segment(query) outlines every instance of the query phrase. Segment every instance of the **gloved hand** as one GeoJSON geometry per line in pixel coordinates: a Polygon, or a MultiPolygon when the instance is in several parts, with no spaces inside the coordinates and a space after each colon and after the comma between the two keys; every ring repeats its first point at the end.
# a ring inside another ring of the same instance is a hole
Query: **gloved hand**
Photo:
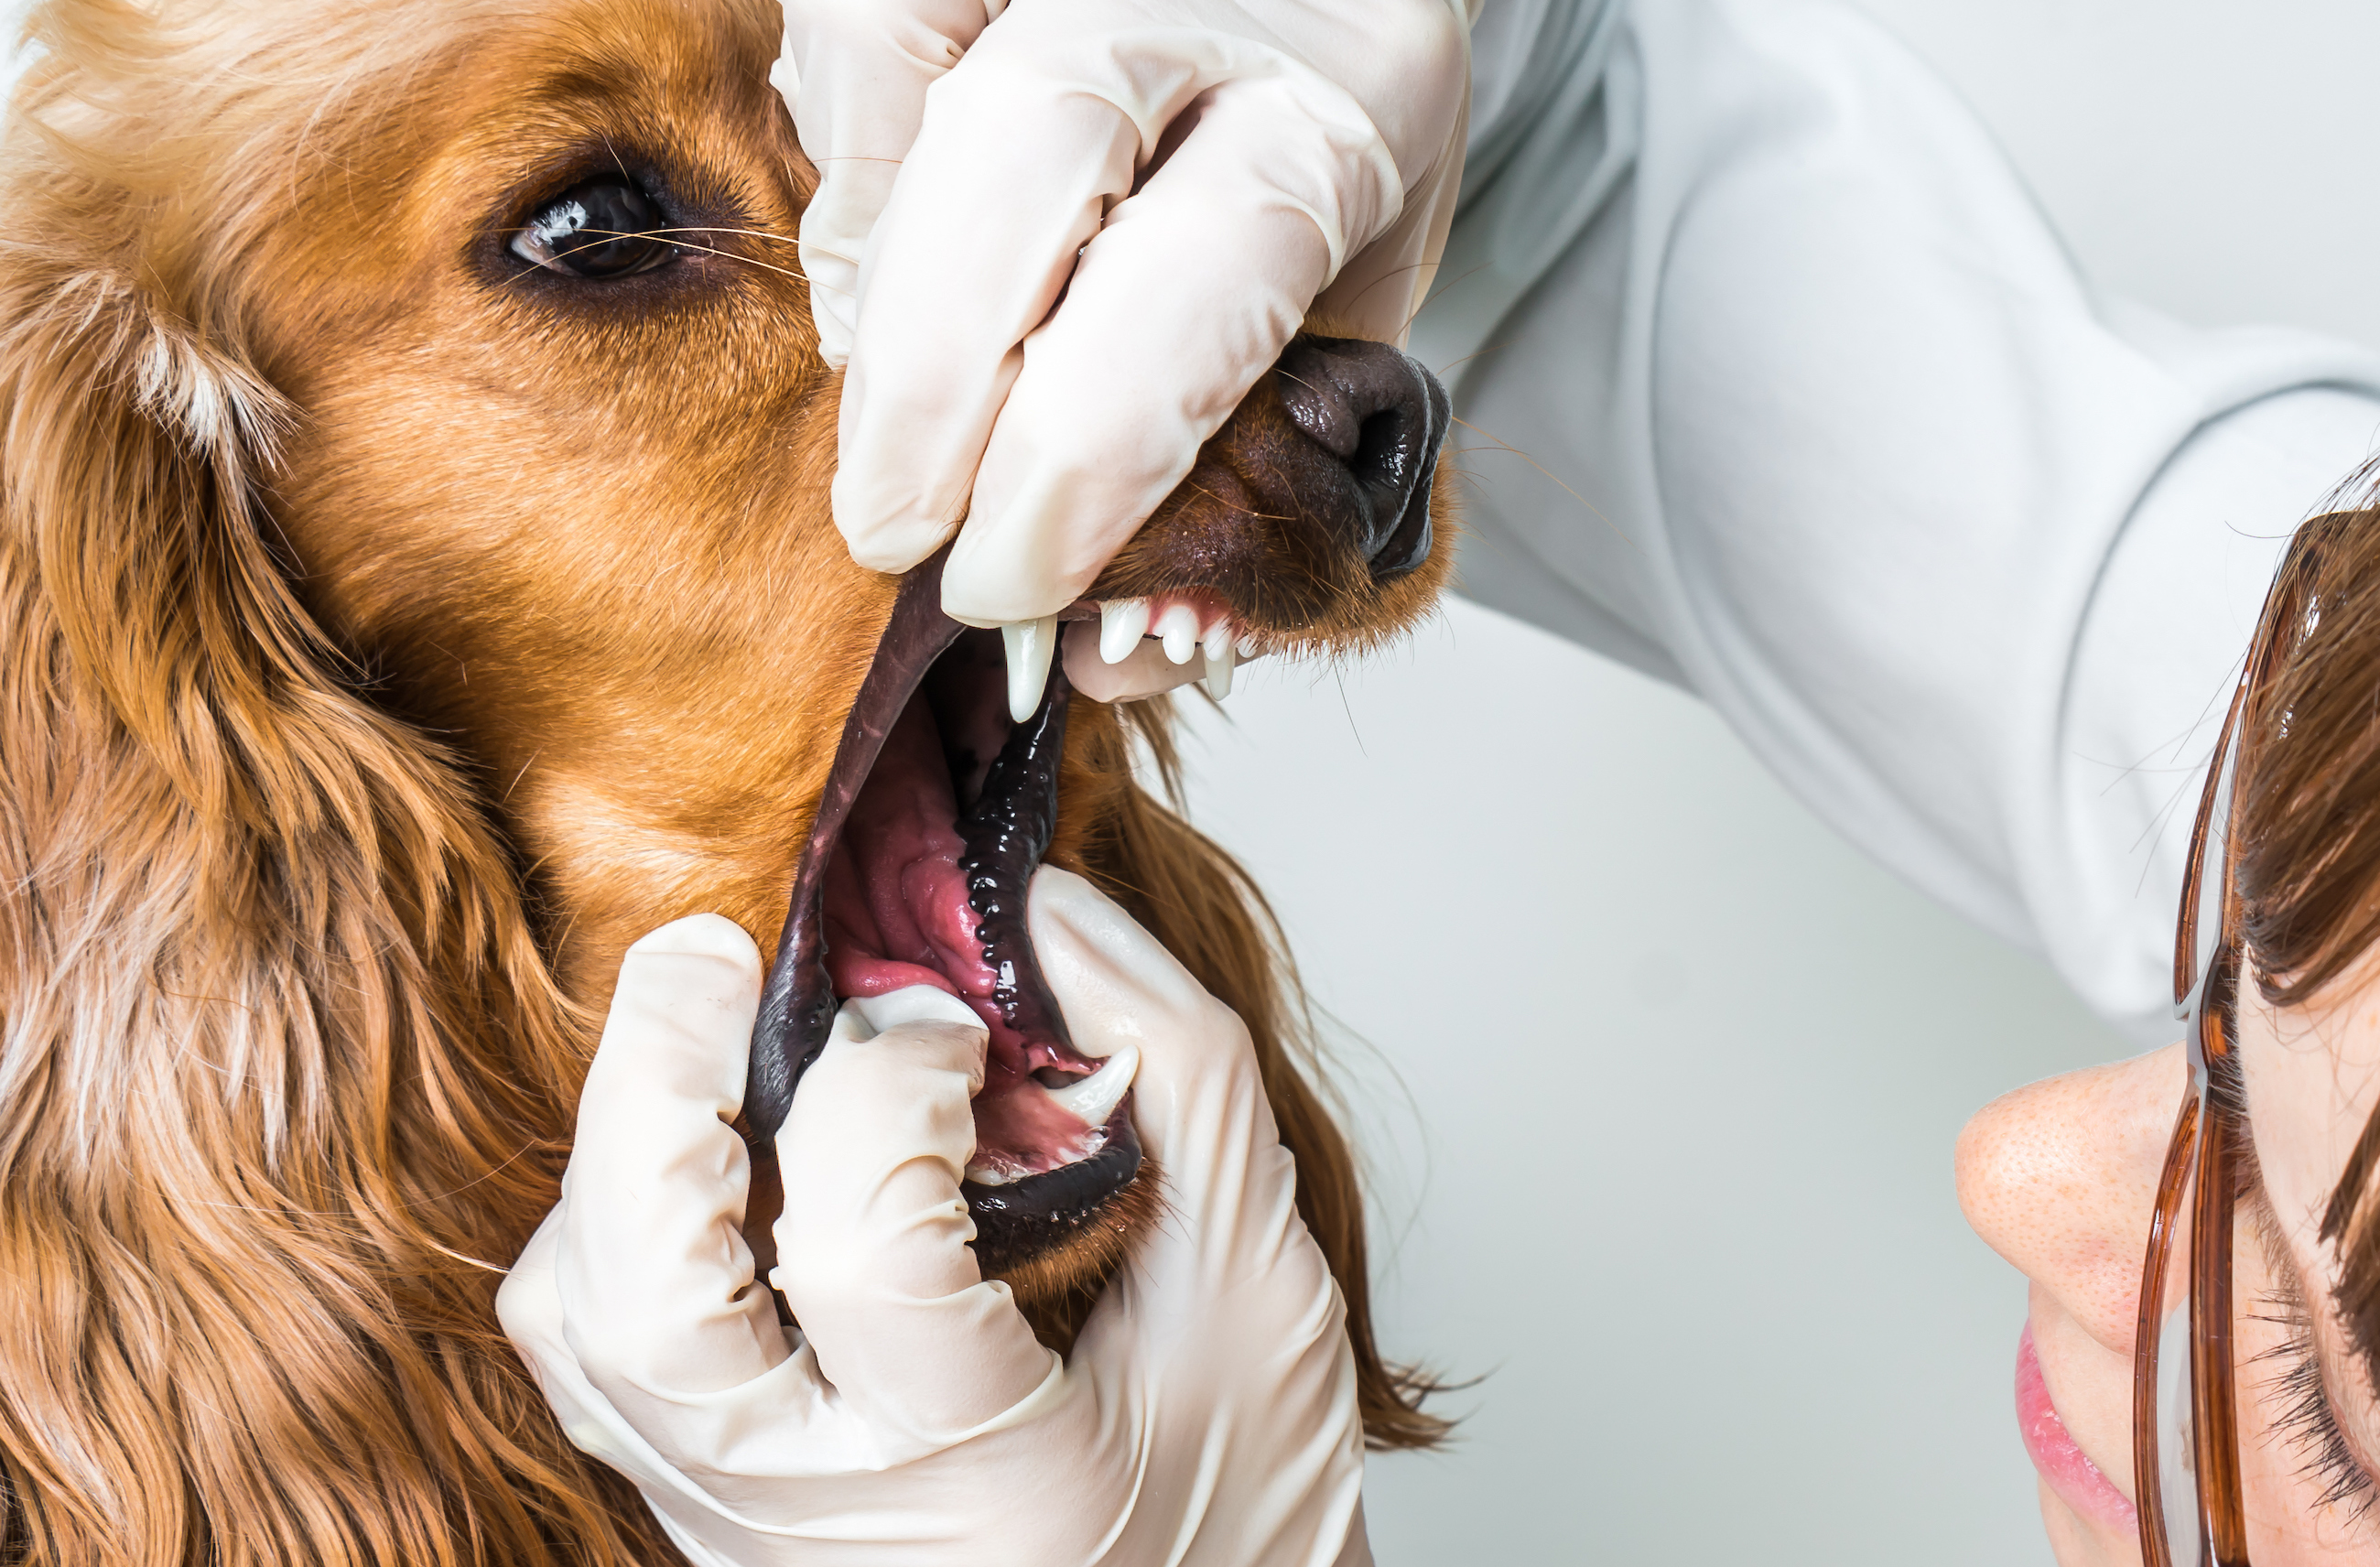
{"type": "Polygon", "coordinates": [[[758,952],[741,929],[713,915],[676,921],[631,947],[584,1095],[561,1202],[534,1236],[498,1295],[501,1319],[575,1442],[633,1479],[681,1549],[698,1564],[1015,1563],[1020,1567],[1175,1562],[1217,1567],[1369,1563],[1359,1508],[1362,1448],[1342,1301],[1293,1205],[1293,1167],[1279,1141],[1245,1028],[1122,911],[1081,879],[1046,867],[1035,877],[1027,913],[1037,954],[1083,1052],[1140,1051],[1135,1122],[1147,1153],[1164,1172],[1169,1210],[1108,1288],[1066,1361],[1037,1343],[1003,1284],[979,1279],[958,1180],[975,1142],[968,1096],[982,1080],[985,1034],[969,1010],[925,986],[844,1007],[827,1049],[804,1076],[778,1143],[787,1198],[776,1271],[803,1330],[783,1330],[739,1233],[748,1175],[744,1144],[726,1124],[739,1107],[760,977],[758,952]]]}
{"type": "Polygon", "coordinates": [[[847,364],[833,508],[856,560],[880,571],[907,570],[967,521],[943,577],[944,610],[982,626],[1044,618],[1074,600],[1191,467],[1196,453],[1318,302],[1342,331],[1399,342],[1443,247],[1459,179],[1470,78],[1463,0],[786,0],[786,48],[776,77],[823,183],[802,219],[800,249],[828,361],[847,364]]]}

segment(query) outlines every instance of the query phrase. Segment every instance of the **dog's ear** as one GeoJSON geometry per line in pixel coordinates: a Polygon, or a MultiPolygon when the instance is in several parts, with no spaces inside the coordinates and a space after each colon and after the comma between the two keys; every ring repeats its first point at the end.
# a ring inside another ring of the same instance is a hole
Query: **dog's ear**
{"type": "Polygon", "coordinates": [[[308,681],[311,654],[285,585],[248,517],[287,410],[246,365],[150,309],[128,280],[97,270],[50,279],[45,298],[12,287],[0,360],[7,407],[6,473],[12,574],[39,594],[66,662],[61,697],[94,698],[101,706],[78,720],[111,719],[189,792],[216,796],[230,785],[204,776],[222,753],[189,731],[212,730],[226,713],[257,711],[308,681]]]}
{"type": "Polygon", "coordinates": [[[1432,1447],[1449,1436],[1451,1424],[1421,1405],[1440,1385],[1427,1371],[1389,1362],[1378,1347],[1369,1313],[1367,1253],[1362,1188],[1353,1150],[1318,1087],[1321,1066],[1300,983],[1270,910],[1248,874],[1229,854],[1154,799],[1135,782],[1128,732],[1141,743],[1169,784],[1178,776],[1166,703],[1153,700],[1117,711],[1076,703],[1075,723],[1087,731],[1080,772],[1069,771],[1064,794],[1072,808],[1100,825],[1082,846],[1082,869],[1092,876],[1248,1026],[1283,1145],[1297,1162],[1297,1207],[1341,1286],[1358,1376],[1358,1398],[1367,1445],[1382,1451],[1432,1447]]]}
{"type": "Polygon", "coordinates": [[[0,283],[0,1556],[42,1562],[622,1562],[666,1557],[634,1495],[569,1446],[493,1321],[493,1286],[553,1197],[588,1032],[552,987],[523,915],[514,868],[463,778],[425,739],[375,709],[303,612],[264,505],[273,443],[293,421],[227,333],[204,329],[116,256],[76,245],[68,218],[18,209],[0,283]]]}

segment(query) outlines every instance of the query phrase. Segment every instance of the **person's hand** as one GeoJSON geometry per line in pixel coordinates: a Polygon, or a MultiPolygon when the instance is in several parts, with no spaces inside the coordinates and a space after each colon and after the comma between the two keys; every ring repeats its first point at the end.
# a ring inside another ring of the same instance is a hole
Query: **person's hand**
{"type": "Polygon", "coordinates": [[[1099,1057],[1137,1049],[1135,1125],[1168,1199],[1064,1360],[1038,1343],[1002,1283],[980,1279],[958,1180],[975,1144],[969,1098],[983,1075],[984,1029],[955,998],[924,986],[844,1007],[827,1049],[803,1078],[778,1143],[786,1196],[774,1274],[802,1328],[783,1330],[740,1233],[748,1174],[743,1142],[727,1124],[739,1107],[760,977],[759,953],[740,928],[711,915],[667,925],[630,948],[584,1096],[561,1201],[532,1239],[498,1295],[501,1320],[576,1444],[633,1479],[682,1550],[697,1564],[1090,1563],[1243,1567],[1368,1563],[1359,1509],[1362,1444],[1342,1300],[1294,1207],[1294,1170],[1278,1137],[1245,1028],[1119,909],[1081,879],[1046,867],[1034,880],[1027,915],[1038,956],[1081,1051],[1099,1057]]]}
{"type": "Polygon", "coordinates": [[[828,361],[847,363],[833,513],[856,561],[884,572],[913,567],[966,521],[943,577],[943,608],[973,625],[1026,623],[1052,614],[1080,594],[1159,503],[1318,303],[1340,332],[1399,342],[1443,245],[1457,189],[1469,79],[1467,18],[1461,0],[787,0],[785,51],[777,76],[822,183],[803,217],[799,249],[828,361]]]}

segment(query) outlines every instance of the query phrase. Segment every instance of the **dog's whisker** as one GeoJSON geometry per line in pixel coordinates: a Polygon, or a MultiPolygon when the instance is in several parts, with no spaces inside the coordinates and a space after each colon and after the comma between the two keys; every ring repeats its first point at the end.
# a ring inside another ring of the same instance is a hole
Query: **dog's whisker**
{"type": "Polygon", "coordinates": [[[1487,263],[1482,262],[1467,270],[1451,280],[1433,277],[1425,290],[1425,295],[1406,318],[1402,331],[1408,331],[1423,311],[1435,303],[1452,288],[1485,269],[1487,263]]]}
{"type": "Polygon", "coordinates": [[[685,233],[710,233],[759,237],[783,244],[798,244],[796,239],[768,231],[715,225],[686,225],[686,226],[643,231],[646,235],[660,236],[685,233]]]}
{"type": "MultiPolygon", "coordinates": [[[[699,245],[682,239],[673,239],[668,242],[675,249],[698,251],[777,273],[808,282],[806,274],[797,270],[761,261],[714,247],[699,245]]],[[[611,231],[588,228],[576,231],[578,236],[593,236],[596,242],[574,246],[567,249],[554,251],[556,259],[595,249],[613,239],[647,237],[656,234],[677,232],[701,232],[697,230],[611,231]]]]}
{"type": "MultiPolygon", "coordinates": [[[[685,239],[670,239],[673,248],[692,251],[698,251],[797,278],[814,289],[842,295],[847,292],[816,281],[800,269],[779,266],[713,247],[699,245],[685,239]]],[[[575,231],[581,236],[589,236],[601,242],[625,237],[644,237],[656,235],[708,232],[735,234],[752,234],[785,244],[783,237],[763,232],[715,227],[688,227],[674,229],[628,232],[588,229],[575,231]]],[[[552,269],[533,261],[504,281],[505,287],[538,272],[552,269]]],[[[592,242],[554,252],[556,260],[600,247],[592,242]]]]}
{"type": "Polygon", "coordinates": [[[1256,519],[1297,522],[1305,519],[1293,516],[1248,511],[1227,501],[1202,486],[1185,478],[1182,486],[1196,491],[1232,513],[1256,519]]]}
{"type": "Polygon", "coordinates": [[[1456,367],[1469,362],[1473,359],[1499,350],[1509,344],[1505,341],[1500,341],[1486,345],[1470,354],[1460,357],[1437,369],[1436,372],[1443,379],[1447,372],[1456,367]]]}
{"type": "Polygon", "coordinates": [[[542,749],[532,752],[528,758],[518,770],[500,798],[500,804],[509,801],[513,793],[518,786],[521,780],[542,754],[542,749]]]}
{"type": "MultiPolygon", "coordinates": [[[[1437,262],[1421,261],[1390,270],[1369,281],[1351,303],[1359,302],[1375,288],[1393,279],[1419,271],[1435,271],[1437,262]]],[[[1416,306],[1403,320],[1399,328],[1400,335],[1410,327],[1421,306],[1416,306]]]]}
{"type": "Polygon", "coordinates": [[[1451,416],[1454,422],[1486,438],[1496,448],[1519,457],[1570,495],[1626,542],[1633,544],[1634,541],[1604,512],[1519,447],[1458,416],[1451,416]]]}
{"type": "Polygon", "coordinates": [[[633,183],[634,178],[607,133],[602,139],[606,152],[610,155],[613,165],[624,178],[633,183]]]}

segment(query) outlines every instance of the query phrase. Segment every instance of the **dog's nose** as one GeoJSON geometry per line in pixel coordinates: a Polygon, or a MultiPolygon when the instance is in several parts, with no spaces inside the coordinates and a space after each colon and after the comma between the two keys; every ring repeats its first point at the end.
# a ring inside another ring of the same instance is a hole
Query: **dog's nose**
{"type": "Polygon", "coordinates": [[[1301,431],[1344,465],[1354,481],[1356,505],[1341,514],[1356,534],[1348,540],[1368,562],[1374,580],[1384,581],[1411,571],[1429,556],[1431,546],[1430,497],[1436,460],[1451,422],[1451,400],[1441,384],[1420,364],[1386,344],[1353,339],[1302,336],[1293,343],[1273,370],[1275,383],[1284,408],[1301,431]]]}

